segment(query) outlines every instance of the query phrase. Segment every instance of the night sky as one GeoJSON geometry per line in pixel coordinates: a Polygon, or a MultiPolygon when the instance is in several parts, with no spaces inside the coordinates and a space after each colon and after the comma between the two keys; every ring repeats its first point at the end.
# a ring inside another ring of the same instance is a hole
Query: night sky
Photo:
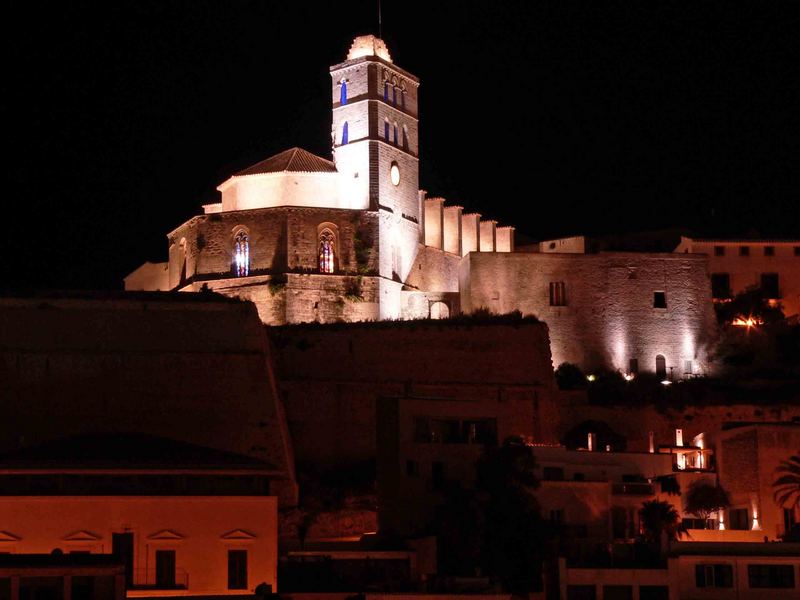
{"type": "MultiPolygon", "coordinates": [[[[383,0],[383,33],[395,63],[420,77],[421,187],[536,238],[685,227],[706,235],[800,237],[800,4],[793,2],[720,3],[475,1],[419,2],[383,0]]],[[[37,3],[11,0],[4,22],[5,92],[0,103],[7,134],[5,213],[0,241],[3,287],[120,289],[123,277],[143,262],[166,260],[166,233],[218,198],[215,187],[233,172],[294,145],[330,158],[330,65],[343,61],[354,36],[377,31],[376,2],[135,1],[37,3]]]]}

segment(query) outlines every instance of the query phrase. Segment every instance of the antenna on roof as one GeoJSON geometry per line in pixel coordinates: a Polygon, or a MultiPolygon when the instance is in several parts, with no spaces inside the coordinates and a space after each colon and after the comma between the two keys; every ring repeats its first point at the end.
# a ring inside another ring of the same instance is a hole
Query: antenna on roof
{"type": "Polygon", "coordinates": [[[377,0],[378,18],[378,24],[379,38],[382,39],[382,26],[381,5],[381,1],[377,0]]]}

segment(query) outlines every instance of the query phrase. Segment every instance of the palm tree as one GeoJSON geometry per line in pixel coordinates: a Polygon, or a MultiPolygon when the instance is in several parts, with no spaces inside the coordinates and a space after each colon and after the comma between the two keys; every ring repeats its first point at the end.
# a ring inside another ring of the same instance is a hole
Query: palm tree
{"type": "Polygon", "coordinates": [[[779,477],[773,482],[774,494],[774,499],[779,506],[789,508],[800,507],[800,454],[791,456],[788,460],[783,460],[774,473],[779,477]]]}
{"type": "Polygon", "coordinates": [[[665,540],[667,546],[673,541],[677,540],[684,532],[679,513],[672,504],[664,501],[653,500],[644,502],[640,511],[640,521],[644,540],[660,550],[664,550],[665,540]]]}

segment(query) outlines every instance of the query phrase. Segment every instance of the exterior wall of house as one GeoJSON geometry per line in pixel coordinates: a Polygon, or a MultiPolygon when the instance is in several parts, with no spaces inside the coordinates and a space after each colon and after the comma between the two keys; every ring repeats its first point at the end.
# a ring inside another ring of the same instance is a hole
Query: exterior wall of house
{"type": "Polygon", "coordinates": [[[786,316],[797,315],[800,311],[800,240],[777,241],[763,240],[702,240],[683,237],[675,252],[704,254],[709,257],[709,272],[713,274],[729,274],[730,292],[735,295],[749,287],[760,285],[762,274],[777,274],[781,303],[786,316]]]}
{"type": "Polygon", "coordinates": [[[553,378],[546,327],[540,323],[524,321],[515,326],[482,324],[462,325],[445,321],[314,325],[294,325],[266,329],[275,349],[277,372],[298,461],[323,465],[349,464],[374,459],[376,444],[376,404],[380,396],[420,395],[462,400],[466,402],[526,402],[534,409],[539,401],[553,392],[553,378]]]}
{"type": "MultiPolygon", "coordinates": [[[[800,423],[773,424],[765,423],[729,429],[720,433],[717,441],[720,483],[731,494],[731,509],[747,509],[748,529],[758,531],[759,537],[775,540],[785,532],[783,507],[777,506],[773,498],[773,483],[777,477],[775,470],[782,460],[786,460],[800,448],[800,423]]],[[[800,508],[794,507],[795,522],[800,522],[800,508]]],[[[727,516],[727,528],[731,527],[731,518],[727,516]]]]}
{"type": "Polygon", "coordinates": [[[715,332],[715,324],[705,257],[696,255],[605,253],[591,255],[526,253],[471,253],[459,265],[459,285],[462,311],[469,312],[485,307],[499,314],[519,309],[523,314],[534,315],[548,323],[555,366],[565,362],[575,363],[585,369],[604,367],[628,371],[631,359],[638,359],[638,369],[643,372],[655,372],[657,355],[665,356],[668,377],[684,378],[689,360],[692,374],[709,374],[713,367],[708,361],[706,347],[715,332]],[[553,307],[549,287],[551,283],[564,283],[565,305],[553,307]],[[664,292],[667,308],[654,308],[654,292],[664,292]]]}
{"type": "Polygon", "coordinates": [[[316,172],[311,173],[301,172],[276,172],[232,177],[217,188],[221,193],[222,211],[227,212],[286,206],[329,208],[366,208],[365,206],[351,207],[347,200],[340,197],[339,177],[338,173],[316,172]]]}
{"type": "Polygon", "coordinates": [[[0,372],[4,373],[0,419],[0,452],[72,435],[132,430],[263,459],[286,474],[287,496],[282,499],[291,502],[296,493],[291,445],[272,370],[263,326],[252,304],[198,295],[144,293],[123,295],[109,293],[93,297],[61,297],[7,298],[0,301],[0,372]]]}
{"type": "Polygon", "coordinates": [[[219,595],[251,593],[263,581],[277,591],[277,499],[273,497],[226,497],[58,496],[22,497],[0,496],[0,512],[3,528],[18,539],[11,541],[0,541],[0,552],[49,554],[58,547],[65,553],[76,551],[111,554],[112,550],[112,533],[132,532],[134,548],[133,577],[134,589],[128,590],[128,597],[173,594],[177,591],[156,586],[155,558],[157,550],[174,550],[176,558],[176,586],[180,595],[219,595]],[[228,550],[245,550],[247,554],[247,589],[228,590],[228,550]]]}

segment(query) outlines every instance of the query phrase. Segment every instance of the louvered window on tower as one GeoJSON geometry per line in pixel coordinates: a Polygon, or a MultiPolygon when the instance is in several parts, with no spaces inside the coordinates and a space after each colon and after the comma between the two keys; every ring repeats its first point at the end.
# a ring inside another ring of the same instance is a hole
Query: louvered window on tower
{"type": "Polygon", "coordinates": [[[348,122],[344,122],[342,132],[342,139],[341,144],[344,145],[348,144],[349,139],[348,128],[348,122]]]}
{"type": "Polygon", "coordinates": [[[340,88],[340,104],[342,105],[346,105],[347,103],[347,84],[345,80],[342,80],[340,88]]]}
{"type": "Polygon", "coordinates": [[[384,122],[384,137],[387,143],[390,141],[390,125],[387,119],[384,122]]]}
{"type": "Polygon", "coordinates": [[[550,282],[549,287],[549,297],[551,306],[566,306],[567,302],[565,284],[564,282],[550,282]]]}

